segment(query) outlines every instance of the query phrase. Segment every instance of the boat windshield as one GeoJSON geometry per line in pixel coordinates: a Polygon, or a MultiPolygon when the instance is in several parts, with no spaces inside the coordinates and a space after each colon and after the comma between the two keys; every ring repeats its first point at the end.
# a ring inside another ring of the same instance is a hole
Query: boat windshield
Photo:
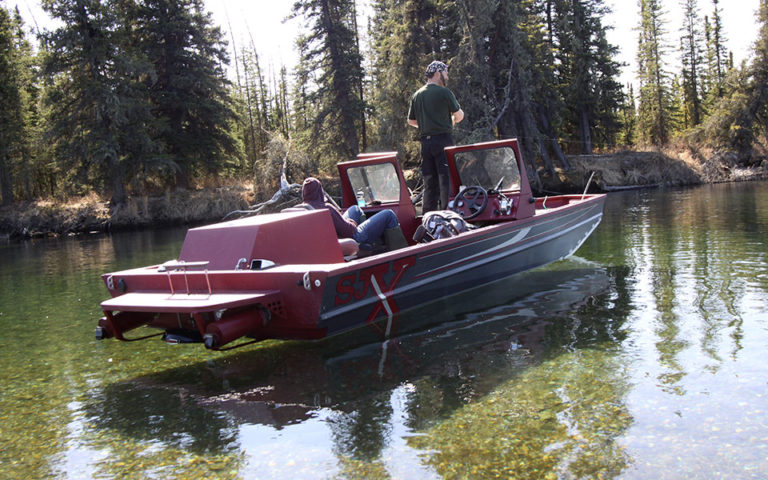
{"type": "Polygon", "coordinates": [[[500,147],[487,149],[458,152],[453,155],[462,185],[467,186],[480,185],[486,190],[495,189],[501,180],[500,191],[520,190],[520,175],[514,151],[511,147],[500,147]]]}
{"type": "Polygon", "coordinates": [[[366,204],[399,202],[400,196],[400,183],[398,179],[397,173],[393,165],[389,163],[383,163],[381,164],[367,165],[359,167],[349,168],[347,171],[351,185],[356,196],[359,198],[361,194],[366,204]]]}

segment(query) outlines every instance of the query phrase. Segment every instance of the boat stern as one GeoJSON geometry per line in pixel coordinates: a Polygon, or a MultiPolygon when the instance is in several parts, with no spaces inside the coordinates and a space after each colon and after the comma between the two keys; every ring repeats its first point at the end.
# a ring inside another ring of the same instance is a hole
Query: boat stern
{"type": "Polygon", "coordinates": [[[207,348],[218,349],[239,338],[248,337],[255,339],[278,338],[314,339],[325,336],[325,329],[317,325],[328,268],[345,263],[342,247],[335,234],[329,213],[324,210],[252,217],[189,230],[178,259],[154,266],[104,274],[102,278],[112,298],[101,303],[104,316],[99,320],[95,334],[97,339],[114,338],[125,341],[142,339],[147,337],[129,338],[124,334],[143,325],[164,330],[163,337],[169,343],[203,342],[207,348]]]}

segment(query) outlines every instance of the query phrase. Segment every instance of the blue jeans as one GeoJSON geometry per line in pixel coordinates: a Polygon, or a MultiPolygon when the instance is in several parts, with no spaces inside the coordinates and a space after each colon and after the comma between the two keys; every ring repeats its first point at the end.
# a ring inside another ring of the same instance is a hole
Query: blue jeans
{"type": "Polygon", "coordinates": [[[343,213],[344,217],[354,220],[358,225],[355,233],[352,238],[360,244],[367,243],[371,243],[381,237],[386,229],[398,227],[399,223],[395,214],[392,210],[382,210],[366,220],[360,223],[363,213],[362,209],[358,205],[353,205],[343,213]]]}

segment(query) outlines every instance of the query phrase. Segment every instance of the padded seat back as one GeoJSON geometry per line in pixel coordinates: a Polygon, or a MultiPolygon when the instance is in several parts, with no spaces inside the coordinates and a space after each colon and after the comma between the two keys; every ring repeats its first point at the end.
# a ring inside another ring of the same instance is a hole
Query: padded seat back
{"type": "Polygon", "coordinates": [[[354,240],[350,238],[339,238],[338,241],[341,248],[342,254],[345,258],[351,257],[357,255],[359,251],[359,247],[358,243],[354,240]]]}
{"type": "Polygon", "coordinates": [[[281,212],[297,212],[302,211],[315,210],[315,208],[308,204],[304,203],[300,203],[298,204],[281,210],[281,212]]]}

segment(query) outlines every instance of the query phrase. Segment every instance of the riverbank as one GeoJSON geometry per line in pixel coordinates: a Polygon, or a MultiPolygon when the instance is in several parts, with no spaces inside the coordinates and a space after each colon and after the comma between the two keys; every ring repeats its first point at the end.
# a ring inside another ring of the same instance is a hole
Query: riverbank
{"type": "MultiPolygon", "coordinates": [[[[42,200],[18,203],[0,209],[0,240],[73,235],[173,225],[192,225],[221,220],[228,213],[265,200],[257,198],[249,184],[191,191],[185,190],[168,191],[164,195],[131,197],[125,204],[114,206],[94,194],[86,197],[64,201],[42,200]]],[[[569,156],[570,171],[558,170],[554,176],[541,173],[542,193],[570,193],[583,191],[591,177],[589,192],[607,192],[629,188],[672,187],[701,184],[764,179],[768,178],[768,159],[758,158],[749,163],[740,162],[735,154],[719,154],[698,158],[694,155],[660,151],[621,151],[612,154],[569,156]]],[[[329,179],[327,185],[333,194],[333,185],[329,179]]]]}
{"type": "Polygon", "coordinates": [[[609,154],[568,156],[572,168],[568,171],[558,170],[556,177],[542,175],[543,188],[550,191],[561,192],[582,192],[591,176],[590,192],[609,192],[632,188],[675,187],[713,183],[759,180],[768,178],[768,160],[763,157],[754,158],[749,162],[741,161],[735,154],[723,153],[704,155],[695,155],[688,152],[660,151],[621,151],[609,154]]]}
{"type": "Polygon", "coordinates": [[[198,224],[220,219],[233,210],[246,208],[256,200],[252,189],[247,186],[236,186],[196,190],[176,190],[157,196],[143,196],[131,197],[123,204],[115,206],[94,194],[89,196],[64,202],[44,200],[17,203],[9,207],[0,208],[0,234],[7,238],[32,238],[107,232],[161,226],[198,224]]]}

